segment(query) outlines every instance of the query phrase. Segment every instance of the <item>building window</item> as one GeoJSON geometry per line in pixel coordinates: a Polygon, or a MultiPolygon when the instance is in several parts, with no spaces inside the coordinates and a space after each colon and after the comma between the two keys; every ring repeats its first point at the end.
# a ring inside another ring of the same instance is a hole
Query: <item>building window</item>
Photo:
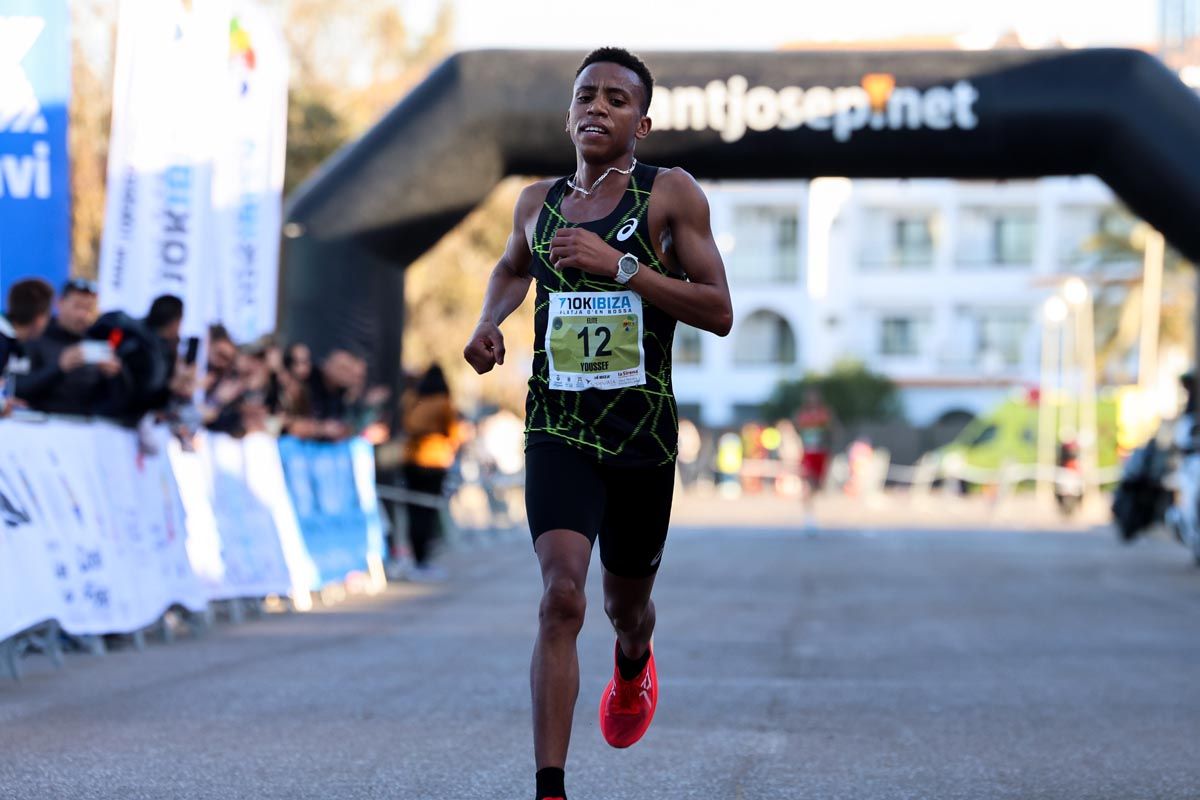
{"type": "Polygon", "coordinates": [[[986,310],[977,312],[978,339],[977,354],[981,364],[996,364],[1008,367],[1020,365],[1024,340],[1029,327],[1028,312],[1021,310],[986,310]]]}
{"type": "Polygon", "coordinates": [[[738,206],[734,212],[733,248],[730,257],[730,277],[740,284],[795,283],[799,276],[799,217],[795,207],[779,206],[747,206],[738,206]]]}
{"type": "Polygon", "coordinates": [[[734,361],[740,365],[787,365],[795,363],[797,350],[795,337],[790,325],[783,317],[768,311],[757,311],[748,316],[738,327],[734,343],[734,361]]]}
{"type": "Polygon", "coordinates": [[[1161,48],[1166,51],[1186,49],[1187,45],[1200,37],[1200,7],[1192,0],[1160,0],[1158,5],[1159,15],[1159,35],[1161,48]]]}
{"type": "Polygon", "coordinates": [[[880,318],[879,354],[883,356],[896,357],[914,357],[921,354],[923,341],[929,325],[928,316],[920,314],[889,314],[880,318]]]}
{"type": "Polygon", "coordinates": [[[1124,245],[1128,242],[1132,232],[1133,219],[1111,206],[1065,206],[1059,211],[1057,254],[1061,264],[1076,265],[1092,262],[1104,263],[1127,261],[1137,261],[1139,257],[1130,247],[1124,245]]]}
{"type": "Polygon", "coordinates": [[[961,321],[959,325],[964,346],[960,354],[966,363],[983,372],[995,372],[1019,366],[1022,362],[1024,347],[1030,328],[1030,313],[1023,309],[1000,309],[960,308],[957,313],[961,321]]]}
{"type": "Polygon", "coordinates": [[[934,261],[934,212],[885,209],[868,209],[864,211],[861,241],[861,265],[870,268],[918,269],[931,267],[934,261]]]}
{"type": "Polygon", "coordinates": [[[1103,209],[1097,207],[1079,206],[1070,206],[1061,208],[1059,216],[1057,254],[1060,262],[1066,264],[1078,264],[1087,260],[1095,244],[1096,238],[1102,229],[1102,220],[1103,209]]]}
{"type": "Polygon", "coordinates": [[[1033,261],[1036,226],[1036,214],[1033,208],[976,208],[963,208],[960,214],[957,259],[960,264],[966,266],[985,266],[1018,267],[1031,265],[1033,261]]]}
{"type": "Polygon", "coordinates": [[[700,364],[702,360],[702,340],[700,331],[692,326],[681,323],[677,326],[673,344],[673,354],[672,359],[674,364],[687,365],[693,365],[700,364]]]}

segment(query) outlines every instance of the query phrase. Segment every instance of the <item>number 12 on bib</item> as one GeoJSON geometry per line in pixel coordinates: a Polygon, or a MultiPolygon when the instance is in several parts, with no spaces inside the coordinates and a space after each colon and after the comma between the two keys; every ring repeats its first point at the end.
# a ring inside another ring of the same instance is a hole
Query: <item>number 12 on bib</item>
{"type": "Polygon", "coordinates": [[[641,298],[633,291],[617,292],[553,292],[549,298],[549,317],[545,342],[549,366],[549,385],[553,390],[580,391],[586,389],[616,389],[645,384],[645,363],[642,336],[643,317],[641,298]]]}

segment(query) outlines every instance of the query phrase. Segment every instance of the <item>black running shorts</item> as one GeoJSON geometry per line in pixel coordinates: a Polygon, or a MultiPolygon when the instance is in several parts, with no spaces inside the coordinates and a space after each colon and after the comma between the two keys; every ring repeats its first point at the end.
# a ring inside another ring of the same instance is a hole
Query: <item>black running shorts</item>
{"type": "Polygon", "coordinates": [[[599,537],[601,561],[607,571],[620,577],[641,578],[656,574],[661,559],[669,525],[675,474],[674,464],[646,467],[612,466],[601,464],[584,452],[568,445],[551,442],[539,442],[528,447],[526,453],[526,505],[531,534],[535,542],[540,534],[550,530],[563,529],[581,532],[594,544],[599,537]]]}

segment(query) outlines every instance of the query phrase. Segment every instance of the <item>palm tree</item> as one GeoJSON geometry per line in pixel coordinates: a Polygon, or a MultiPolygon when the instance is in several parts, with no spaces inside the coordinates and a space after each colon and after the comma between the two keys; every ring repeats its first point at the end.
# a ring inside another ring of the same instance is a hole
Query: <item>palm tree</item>
{"type": "MultiPolygon", "coordinates": [[[[1132,383],[1135,374],[1137,348],[1141,329],[1143,285],[1143,261],[1150,227],[1121,206],[1103,215],[1098,230],[1083,246],[1085,275],[1095,292],[1095,319],[1098,374],[1104,383],[1132,383]]],[[[1168,245],[1164,262],[1159,338],[1159,348],[1182,347],[1191,353],[1194,337],[1191,317],[1195,306],[1195,280],[1192,265],[1168,245]]]]}

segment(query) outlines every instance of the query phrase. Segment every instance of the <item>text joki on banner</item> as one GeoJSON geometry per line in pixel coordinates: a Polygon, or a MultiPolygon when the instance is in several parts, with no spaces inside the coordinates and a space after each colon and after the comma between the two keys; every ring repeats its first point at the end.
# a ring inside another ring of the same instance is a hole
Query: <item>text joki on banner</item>
{"type": "Polygon", "coordinates": [[[274,330],[287,106],[287,57],[276,22],[247,0],[207,0],[203,3],[185,3],[180,0],[122,0],[120,9],[106,215],[100,262],[101,306],[142,316],[156,296],[172,293],[185,301],[184,334],[201,335],[209,322],[222,321],[238,341],[247,341],[274,330]]]}

